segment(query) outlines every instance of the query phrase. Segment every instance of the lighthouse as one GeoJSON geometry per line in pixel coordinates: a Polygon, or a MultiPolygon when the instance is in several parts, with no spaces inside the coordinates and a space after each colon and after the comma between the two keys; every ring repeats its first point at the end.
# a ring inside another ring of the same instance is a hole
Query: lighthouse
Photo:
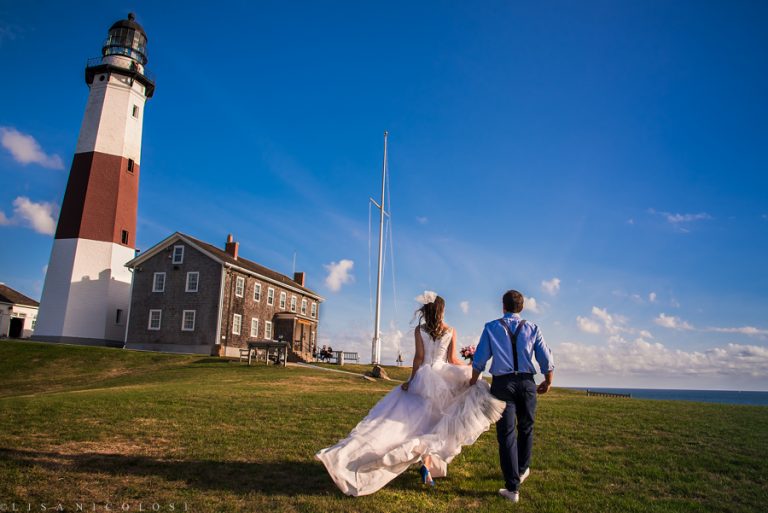
{"type": "Polygon", "coordinates": [[[145,69],[147,62],[147,35],[132,13],[110,26],[101,57],[89,60],[85,69],[85,80],[90,90],[63,201],[45,280],[34,339],[40,340],[99,345],[123,346],[130,301],[131,273],[123,264],[135,257],[136,220],[141,160],[142,129],[145,103],[154,93],[155,85],[145,69]]]}

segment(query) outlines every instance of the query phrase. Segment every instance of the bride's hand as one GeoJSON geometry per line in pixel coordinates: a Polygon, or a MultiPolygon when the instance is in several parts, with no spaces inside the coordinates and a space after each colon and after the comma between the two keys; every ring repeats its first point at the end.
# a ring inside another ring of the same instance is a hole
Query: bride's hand
{"type": "Polygon", "coordinates": [[[409,382],[406,382],[401,385],[401,389],[404,391],[408,391],[409,387],[409,382]]]}

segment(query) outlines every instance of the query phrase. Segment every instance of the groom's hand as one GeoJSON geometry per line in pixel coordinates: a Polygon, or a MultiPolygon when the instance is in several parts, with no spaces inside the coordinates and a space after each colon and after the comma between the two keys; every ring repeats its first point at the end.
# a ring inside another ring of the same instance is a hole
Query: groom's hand
{"type": "Polygon", "coordinates": [[[540,394],[544,394],[548,392],[550,390],[551,386],[551,382],[547,381],[544,381],[538,385],[537,389],[537,393],[540,394]]]}
{"type": "Polygon", "coordinates": [[[469,386],[471,386],[475,385],[479,378],[481,374],[480,372],[473,368],[472,371],[472,376],[469,382],[469,386]]]}

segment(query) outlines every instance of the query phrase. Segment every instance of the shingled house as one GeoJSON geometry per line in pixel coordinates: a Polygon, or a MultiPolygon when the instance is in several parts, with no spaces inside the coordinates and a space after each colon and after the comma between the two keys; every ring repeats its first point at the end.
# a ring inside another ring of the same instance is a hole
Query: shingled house
{"type": "Polygon", "coordinates": [[[284,340],[291,344],[290,361],[310,361],[315,353],[320,307],[323,298],[305,286],[305,273],[296,272],[293,279],[240,256],[239,245],[230,235],[223,249],[184,234],[177,232],[125,264],[133,271],[131,300],[125,348],[226,356],[239,356],[239,350],[252,340],[284,340]]]}

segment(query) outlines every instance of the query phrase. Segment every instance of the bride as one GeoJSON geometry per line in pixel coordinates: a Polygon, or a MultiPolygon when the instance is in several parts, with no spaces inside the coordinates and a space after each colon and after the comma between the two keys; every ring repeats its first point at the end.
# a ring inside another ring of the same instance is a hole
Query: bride
{"type": "Polygon", "coordinates": [[[468,385],[473,369],[456,358],[456,331],[443,321],[445,301],[435,293],[427,291],[416,299],[423,304],[417,311],[419,323],[415,330],[415,355],[410,379],[384,396],[346,438],[332,446],[321,450],[314,456],[323,463],[335,483],[344,494],[361,497],[376,492],[414,463],[421,462],[422,483],[434,486],[433,478],[446,476],[448,464],[460,453],[462,446],[473,444],[481,434],[500,418],[506,403],[493,397],[486,381],[480,380],[473,386],[468,385]]]}

